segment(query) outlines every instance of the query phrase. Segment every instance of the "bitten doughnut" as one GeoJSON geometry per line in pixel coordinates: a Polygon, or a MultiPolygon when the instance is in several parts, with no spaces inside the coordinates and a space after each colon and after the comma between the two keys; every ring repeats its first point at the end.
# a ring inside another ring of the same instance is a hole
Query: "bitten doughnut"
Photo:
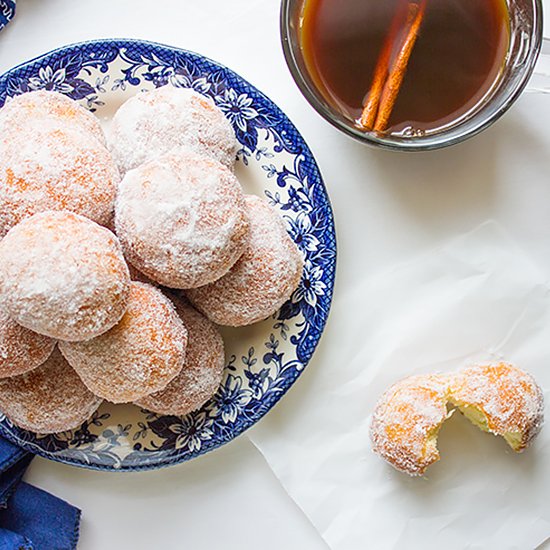
{"type": "Polygon", "coordinates": [[[70,212],[42,212],[26,219],[12,229],[0,242],[0,306],[18,323],[31,330],[50,337],[63,340],[81,340],[94,337],[106,331],[119,321],[126,309],[129,291],[129,274],[119,242],[112,232],[83,217],[70,212]]]}
{"type": "Polygon", "coordinates": [[[38,90],[11,97],[0,110],[0,132],[5,132],[9,126],[19,128],[31,121],[40,121],[46,119],[53,119],[81,129],[98,140],[102,145],[106,145],[106,139],[98,118],[75,101],[66,96],[54,91],[38,90]]]}
{"type": "Polygon", "coordinates": [[[219,278],[227,272],[245,250],[248,225],[244,205],[244,196],[238,181],[231,171],[218,162],[186,151],[168,154],[128,172],[121,183],[116,201],[115,214],[115,226],[127,259],[134,267],[153,280],[168,287],[181,289],[201,286],[219,278]]]}
{"type": "Polygon", "coordinates": [[[291,295],[298,285],[303,271],[303,258],[298,248],[287,233],[283,221],[265,200],[248,194],[245,199],[250,230],[248,234],[246,250],[229,272],[219,280],[205,286],[186,291],[186,294],[196,308],[205,314],[212,321],[221,325],[237,326],[248,325],[264,319],[276,312],[291,295]]]}
{"type": "Polygon", "coordinates": [[[439,460],[440,456],[436,446],[439,429],[448,415],[446,407],[450,392],[449,377],[441,375],[414,375],[398,382],[392,386],[382,395],[375,408],[372,419],[370,434],[373,450],[397,469],[413,476],[423,475],[427,467],[439,460]]]}
{"type": "Polygon", "coordinates": [[[45,362],[51,354],[55,346],[55,340],[28,330],[15,322],[4,312],[0,310],[0,378],[9,377],[19,375],[32,370],[45,362]]]}
{"type": "Polygon", "coordinates": [[[113,117],[110,138],[111,149],[123,173],[169,152],[175,148],[184,147],[202,156],[208,156],[231,168],[234,164],[238,143],[230,123],[212,100],[188,88],[178,88],[169,85],[137,95],[129,99],[121,106],[113,117]]]}
{"type": "Polygon", "coordinates": [[[542,390],[530,374],[510,364],[502,363],[494,365],[476,366],[466,368],[457,373],[452,380],[452,388],[451,401],[471,422],[482,430],[503,437],[514,451],[521,452],[529,445],[542,426],[544,405],[542,390]]]}
{"type": "Polygon", "coordinates": [[[109,152],[97,139],[91,138],[89,133],[68,124],[46,118],[40,119],[23,119],[24,125],[7,125],[0,133],[0,239],[11,228],[25,218],[39,212],[51,210],[68,210],[87,217],[102,225],[110,225],[112,221],[116,191],[120,178],[118,170],[109,152]]]}
{"type": "Polygon", "coordinates": [[[224,347],[222,337],[218,330],[210,321],[180,298],[172,296],[178,314],[183,321],[188,331],[188,341],[185,364],[179,375],[162,390],[144,397],[136,402],[138,406],[156,413],[167,415],[184,415],[200,407],[214,395],[221,381],[224,365],[224,347]]]}
{"type": "Polygon", "coordinates": [[[31,431],[44,434],[60,432],[78,427],[97,410],[102,401],[88,390],[74,371],[56,349],[44,364],[30,372],[14,377],[0,380],[0,408],[13,423],[19,427],[31,431]]]}
{"type": "Polygon", "coordinates": [[[59,346],[66,359],[93,393],[115,403],[131,402],[162,389],[179,374],[184,364],[187,341],[187,331],[183,323],[176,313],[172,303],[157,289],[147,284],[132,282],[127,311],[119,323],[108,332],[91,340],[80,342],[61,342],[59,346]]]}

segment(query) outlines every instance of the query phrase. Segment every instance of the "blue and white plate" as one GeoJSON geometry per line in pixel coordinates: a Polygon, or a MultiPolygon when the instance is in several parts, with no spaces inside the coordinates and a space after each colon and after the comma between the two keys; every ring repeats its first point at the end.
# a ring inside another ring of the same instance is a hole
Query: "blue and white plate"
{"type": "Polygon", "coordinates": [[[0,0],[0,31],[9,23],[15,14],[16,9],[16,5],[15,0],[0,0]]]}
{"type": "Polygon", "coordinates": [[[0,107],[11,96],[38,89],[55,90],[75,99],[106,121],[125,100],[141,91],[168,84],[181,87],[191,87],[213,99],[231,121],[241,146],[236,172],[247,192],[265,196],[285,220],[289,232],[306,258],[302,281],[289,302],[272,318],[247,328],[224,330],[227,360],[223,381],[215,397],[199,410],[186,416],[159,416],[130,405],[105,404],[79,429],[53,435],[42,436],[19,429],[0,415],[0,433],[28,450],[54,460],[90,468],[112,470],[135,470],[155,468],[185,461],[216,448],[233,439],[255,423],[274,406],[299,376],[312,356],[327,320],[332,297],[336,256],[335,233],[330,203],[316,163],[298,131],[276,105],[254,87],[230,70],[195,53],[153,43],[133,40],[99,40],[61,48],[17,67],[0,77],[0,107]]]}

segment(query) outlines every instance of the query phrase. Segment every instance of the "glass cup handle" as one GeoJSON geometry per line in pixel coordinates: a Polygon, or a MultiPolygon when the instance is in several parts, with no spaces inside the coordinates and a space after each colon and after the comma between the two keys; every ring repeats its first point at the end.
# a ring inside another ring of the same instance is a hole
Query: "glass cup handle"
{"type": "Polygon", "coordinates": [[[532,77],[526,89],[527,92],[536,93],[550,94],[550,38],[544,38],[540,55],[532,77]]]}

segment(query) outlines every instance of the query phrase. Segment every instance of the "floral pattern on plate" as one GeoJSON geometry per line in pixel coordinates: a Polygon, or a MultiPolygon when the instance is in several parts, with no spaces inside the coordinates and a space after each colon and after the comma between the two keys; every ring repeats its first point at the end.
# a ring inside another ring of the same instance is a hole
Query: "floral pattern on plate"
{"type": "Polygon", "coordinates": [[[299,133],[279,108],[255,88],[229,69],[192,52],[143,41],[98,40],[65,47],[18,66],[0,77],[0,107],[11,96],[39,89],[54,90],[73,98],[102,118],[109,118],[126,99],[141,91],[164,85],[191,87],[213,99],[231,122],[240,144],[236,171],[247,192],[265,196],[284,219],[289,233],[304,254],[305,268],[301,282],[291,298],[272,318],[252,326],[238,329],[223,328],[227,361],[223,380],[215,396],[199,410],[182,417],[157,415],[130,405],[105,404],[78,429],[45,436],[19,429],[0,414],[0,431],[5,437],[38,454],[54,460],[90,468],[113,470],[137,470],[161,467],[191,459],[231,440],[255,423],[274,406],[299,376],[311,358],[325,325],[331,304],[336,264],[336,239],[330,203],[316,163],[299,133]]]}

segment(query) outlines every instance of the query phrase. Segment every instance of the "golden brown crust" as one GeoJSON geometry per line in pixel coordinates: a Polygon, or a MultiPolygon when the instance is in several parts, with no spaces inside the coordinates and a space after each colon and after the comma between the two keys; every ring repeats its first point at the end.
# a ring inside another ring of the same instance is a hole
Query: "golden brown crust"
{"type": "Polygon", "coordinates": [[[110,135],[111,148],[121,170],[124,173],[178,148],[185,148],[201,156],[215,159],[230,169],[233,167],[239,145],[230,122],[210,98],[204,96],[189,88],[177,88],[170,85],[166,85],[156,89],[130,97],[118,110],[112,120],[110,135]]]}
{"type": "Polygon", "coordinates": [[[7,101],[0,111],[0,131],[5,130],[9,127],[18,127],[26,124],[30,121],[55,120],[62,124],[67,125],[88,133],[105,146],[106,140],[98,118],[75,101],[57,92],[44,90],[38,90],[16,96],[7,101]]]}
{"type": "Polygon", "coordinates": [[[179,375],[170,382],[163,390],[146,396],[135,403],[139,406],[159,414],[172,415],[183,415],[199,408],[214,395],[222,379],[225,357],[223,339],[217,328],[205,317],[180,298],[172,294],[170,296],[176,307],[176,311],[184,323],[188,331],[188,343],[185,364],[179,375]]]}
{"type": "Polygon", "coordinates": [[[18,125],[8,125],[4,130],[0,123],[0,237],[4,236],[9,230],[22,220],[39,212],[50,210],[68,210],[87,217],[104,226],[112,225],[115,196],[121,177],[109,151],[86,130],[62,120],[49,118],[35,120],[31,118],[18,125]]]}
{"type": "Polygon", "coordinates": [[[116,201],[116,232],[120,239],[129,262],[137,269],[156,282],[171,288],[193,288],[207,284],[223,276],[235,263],[245,250],[248,231],[248,222],[245,212],[243,192],[237,179],[230,170],[215,160],[201,157],[188,151],[174,151],[128,172],[121,183],[116,201]]]}
{"type": "Polygon", "coordinates": [[[273,314],[289,299],[299,283],[303,272],[304,262],[300,251],[287,232],[283,221],[273,208],[265,200],[253,195],[247,195],[245,199],[246,209],[249,222],[249,231],[244,253],[226,275],[210,284],[186,291],[187,296],[196,308],[217,324],[231,326],[244,326],[263,320],[273,314]]]}
{"type": "Polygon", "coordinates": [[[496,435],[503,436],[510,434],[517,434],[514,444],[508,441],[515,451],[520,452],[527,447],[540,430],[543,420],[543,413],[544,403],[542,391],[532,376],[518,367],[505,363],[468,367],[458,372],[452,379],[452,403],[464,410],[468,408],[474,408],[481,412],[487,424],[488,431],[496,435]]]}
{"type": "Polygon", "coordinates": [[[108,330],[120,320],[126,308],[129,290],[129,272],[118,240],[113,233],[88,219],[68,211],[52,211],[36,214],[18,224],[0,242],[0,299],[6,311],[15,321],[29,329],[52,338],[63,340],[81,340],[94,337],[108,330]]]}
{"type": "Polygon", "coordinates": [[[0,380],[0,408],[14,424],[24,429],[39,433],[55,433],[78,427],[98,408],[102,400],[91,393],[56,348],[44,364],[30,372],[14,377],[0,380]]]}
{"type": "Polygon", "coordinates": [[[127,311],[117,325],[107,332],[93,339],[81,342],[60,342],[60,349],[67,360],[93,393],[115,403],[131,402],[164,388],[181,370],[184,364],[187,341],[187,330],[177,315],[171,302],[164,296],[160,290],[144,283],[132,282],[127,311]]]}
{"type": "Polygon", "coordinates": [[[408,377],[398,382],[388,389],[380,399],[373,414],[370,435],[374,451],[396,468],[411,475],[422,475],[428,466],[439,459],[436,443],[437,432],[450,413],[446,412],[448,404],[458,407],[471,421],[483,430],[503,437],[515,451],[521,452],[529,445],[542,426],[544,405],[542,391],[532,376],[517,367],[504,363],[463,368],[457,373],[445,375],[421,375],[408,377]]]}
{"type": "Polygon", "coordinates": [[[413,476],[423,475],[428,466],[439,460],[440,456],[435,445],[430,445],[430,437],[434,435],[447,417],[447,403],[449,395],[449,377],[444,375],[415,375],[399,381],[388,389],[379,400],[374,411],[370,431],[373,450],[397,469],[413,476]]]}
{"type": "Polygon", "coordinates": [[[51,354],[55,346],[55,340],[26,329],[7,316],[4,312],[0,310],[0,378],[16,376],[32,370],[45,362],[51,354]]]}

